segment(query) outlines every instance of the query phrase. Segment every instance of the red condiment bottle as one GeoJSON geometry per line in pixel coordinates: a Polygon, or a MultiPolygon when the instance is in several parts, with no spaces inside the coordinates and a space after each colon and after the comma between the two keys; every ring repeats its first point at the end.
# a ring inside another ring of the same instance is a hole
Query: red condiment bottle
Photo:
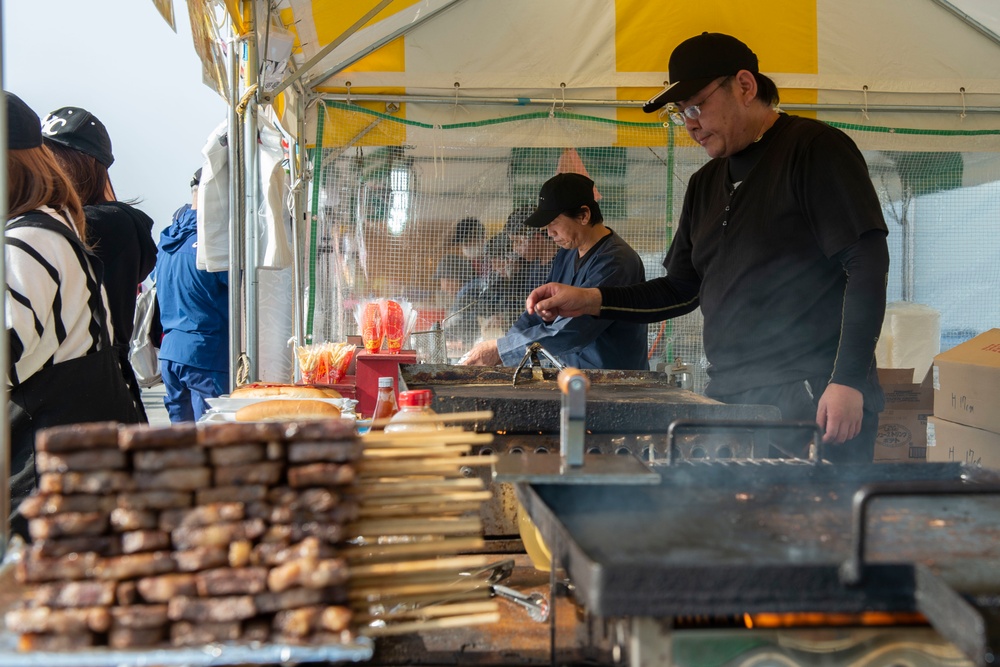
{"type": "Polygon", "coordinates": [[[376,402],[372,418],[376,420],[389,419],[399,411],[393,386],[393,377],[380,377],[378,380],[378,393],[376,398],[376,402]]]}

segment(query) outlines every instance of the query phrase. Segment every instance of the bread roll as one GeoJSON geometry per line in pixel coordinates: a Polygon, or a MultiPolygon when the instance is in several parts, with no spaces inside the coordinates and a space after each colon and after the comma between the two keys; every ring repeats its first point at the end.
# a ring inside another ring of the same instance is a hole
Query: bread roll
{"type": "Polygon", "coordinates": [[[304,385],[247,385],[236,389],[229,395],[233,398],[264,398],[277,397],[300,398],[331,398],[323,389],[304,385]]]}
{"type": "Polygon", "coordinates": [[[243,407],[236,411],[235,415],[236,421],[269,421],[315,419],[339,419],[341,415],[339,408],[329,403],[323,401],[303,399],[304,400],[266,400],[243,407]]]}
{"type": "Polygon", "coordinates": [[[255,385],[237,387],[230,395],[233,398],[342,398],[342,394],[333,389],[302,385],[255,385]]]}

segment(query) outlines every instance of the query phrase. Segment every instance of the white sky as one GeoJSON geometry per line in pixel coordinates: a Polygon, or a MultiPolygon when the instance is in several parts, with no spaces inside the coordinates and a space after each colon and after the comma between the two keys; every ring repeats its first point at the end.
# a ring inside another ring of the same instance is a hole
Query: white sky
{"type": "Polygon", "coordinates": [[[201,149],[212,130],[227,118],[226,104],[218,94],[202,83],[201,66],[193,47],[185,0],[174,0],[177,34],[172,31],[150,0],[1,0],[3,15],[3,88],[17,94],[43,118],[47,112],[65,106],[78,106],[93,112],[106,126],[112,139],[115,161],[109,172],[119,200],[141,199],[137,206],[153,218],[155,240],[178,207],[190,201],[189,179],[202,162],[201,149]]]}

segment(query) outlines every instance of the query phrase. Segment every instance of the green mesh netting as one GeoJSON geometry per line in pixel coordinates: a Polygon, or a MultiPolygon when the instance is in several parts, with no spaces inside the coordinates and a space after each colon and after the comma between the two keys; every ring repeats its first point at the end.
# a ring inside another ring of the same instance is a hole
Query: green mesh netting
{"type": "MultiPolygon", "coordinates": [[[[625,123],[553,110],[473,123],[435,126],[402,120],[355,106],[328,101],[320,110],[312,160],[311,225],[301,231],[306,257],[304,319],[307,341],[342,340],[358,333],[353,304],[374,296],[409,300],[419,312],[417,332],[444,320],[449,358],[456,361],[476,340],[501,335],[520,313],[527,292],[524,283],[504,277],[519,266],[509,244],[503,243],[502,230],[509,214],[517,207],[534,205],[540,184],[560,170],[578,171],[581,165],[596,182],[607,224],[629,242],[644,259],[647,278],[663,275],[662,263],[690,175],[708,160],[702,148],[692,144],[683,131],[660,123],[625,123]],[[461,220],[473,218],[481,223],[484,235],[477,243],[480,255],[465,263],[451,241],[461,220]],[[486,290],[490,306],[473,301],[486,290]]],[[[1000,324],[1000,131],[952,132],[870,127],[831,123],[849,133],[864,153],[890,229],[891,268],[888,300],[921,303],[940,312],[941,350],[1000,324]]],[[[680,357],[695,369],[696,390],[705,382],[700,313],[649,326],[651,368],[680,357]]]]}

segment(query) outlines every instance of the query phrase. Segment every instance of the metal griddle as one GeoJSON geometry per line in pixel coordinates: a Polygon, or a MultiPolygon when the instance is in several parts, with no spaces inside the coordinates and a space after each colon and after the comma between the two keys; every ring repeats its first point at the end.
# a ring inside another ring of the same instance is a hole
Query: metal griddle
{"type": "Polygon", "coordinates": [[[556,558],[567,570],[579,600],[595,615],[667,617],[740,615],[746,613],[904,611],[921,611],[941,633],[981,664],[989,663],[991,635],[996,638],[997,603],[1000,592],[1000,473],[955,463],[848,465],[749,461],[729,464],[684,462],[658,468],[662,482],[654,486],[518,484],[518,496],[556,558]],[[865,506],[867,515],[861,537],[855,524],[855,494],[862,489],[875,494],[865,506]],[[927,490],[967,489],[984,493],[969,495],[928,495],[927,490]],[[860,581],[850,583],[844,571],[861,569],[860,581]]]}
{"type": "MultiPolygon", "coordinates": [[[[508,433],[558,433],[561,398],[556,382],[557,370],[541,369],[544,379],[523,381],[512,387],[514,368],[432,365],[404,365],[399,368],[407,388],[429,388],[434,390],[434,409],[441,412],[489,410],[495,415],[489,423],[476,425],[476,430],[508,433]]],[[[670,423],[678,419],[701,420],[773,420],[779,418],[777,409],[770,406],[727,405],[670,384],[665,374],[654,372],[585,370],[591,384],[587,394],[587,430],[592,433],[666,433],[670,423]]]]}
{"type": "MultiPolygon", "coordinates": [[[[434,394],[433,409],[440,413],[490,410],[494,414],[491,420],[469,424],[475,431],[494,434],[493,443],[473,449],[473,454],[486,453],[498,455],[547,452],[556,459],[549,464],[558,468],[561,397],[556,381],[558,370],[550,368],[539,369],[541,379],[529,371],[512,387],[515,368],[411,364],[399,366],[402,382],[409,389],[431,389],[434,394]]],[[[586,402],[586,453],[608,455],[645,460],[653,453],[665,457],[670,424],[678,419],[701,421],[714,420],[772,421],[779,418],[779,410],[773,406],[727,405],[672,385],[666,374],[646,371],[584,370],[591,383],[586,402]]],[[[506,539],[520,535],[514,486],[505,482],[494,482],[486,468],[481,471],[493,494],[492,500],[484,506],[482,516],[487,538],[506,539]]],[[[732,435],[715,443],[695,438],[678,443],[683,456],[704,452],[706,456],[751,456],[754,444],[747,438],[732,435]]],[[[512,548],[521,549],[519,538],[512,548]]]]}

